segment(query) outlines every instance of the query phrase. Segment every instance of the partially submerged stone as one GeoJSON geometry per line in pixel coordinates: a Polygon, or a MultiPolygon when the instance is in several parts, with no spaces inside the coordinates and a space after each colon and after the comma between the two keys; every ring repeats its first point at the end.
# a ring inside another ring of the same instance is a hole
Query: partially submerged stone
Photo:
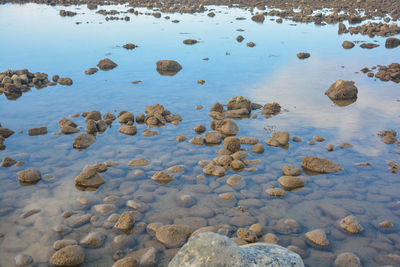
{"type": "Polygon", "coordinates": [[[160,60],[156,62],[157,71],[162,75],[172,76],[179,72],[182,68],[182,67],[177,61],[171,60],[160,60]]]}
{"type": "Polygon", "coordinates": [[[357,98],[358,90],[353,81],[350,81],[338,80],[330,86],[330,88],[324,93],[332,100],[340,100],[355,99],[357,98]]]}
{"type": "Polygon", "coordinates": [[[343,171],[343,168],[337,163],[327,159],[313,156],[304,156],[302,160],[302,167],[305,169],[316,172],[321,173],[333,173],[343,171]]]}
{"type": "Polygon", "coordinates": [[[94,166],[88,166],[83,169],[83,170],[75,179],[75,184],[78,186],[93,188],[97,188],[104,184],[105,182],[104,178],[100,176],[94,166]]]}
{"type": "Polygon", "coordinates": [[[311,243],[321,247],[324,247],[329,245],[329,242],[327,238],[324,230],[320,229],[317,229],[310,231],[305,234],[306,237],[311,243]]]}
{"type": "Polygon", "coordinates": [[[73,147],[77,149],[84,149],[88,147],[93,144],[96,140],[96,138],[92,135],[84,133],[80,133],[82,134],[77,135],[73,143],[73,147]]]}
{"type": "Polygon", "coordinates": [[[300,188],[304,186],[305,184],[305,179],[304,177],[296,176],[283,176],[279,178],[278,181],[285,190],[292,190],[300,188]]]}
{"type": "Polygon", "coordinates": [[[118,66],[116,63],[111,60],[107,58],[100,60],[98,64],[97,65],[101,70],[106,71],[113,69],[118,66]]]}
{"type": "Polygon", "coordinates": [[[50,259],[50,264],[57,266],[79,266],[84,263],[85,256],[84,249],[81,247],[77,245],[71,245],[73,246],[68,246],[61,249],[55,252],[50,259]]]}
{"type": "Polygon", "coordinates": [[[363,229],[358,219],[353,215],[349,215],[341,220],[340,223],[341,228],[348,233],[352,234],[356,234],[360,233],[363,229]]]}
{"type": "Polygon", "coordinates": [[[34,184],[40,181],[42,176],[39,170],[32,168],[18,172],[17,174],[21,184],[34,184]]]}
{"type": "Polygon", "coordinates": [[[160,226],[156,231],[156,236],[157,240],[166,246],[166,247],[171,248],[179,247],[183,245],[191,233],[190,228],[189,226],[180,224],[176,224],[174,225],[170,225],[160,226]]]}
{"type": "Polygon", "coordinates": [[[160,171],[156,173],[155,173],[152,178],[154,181],[160,184],[167,184],[173,180],[174,178],[168,174],[164,172],[160,171]]]}

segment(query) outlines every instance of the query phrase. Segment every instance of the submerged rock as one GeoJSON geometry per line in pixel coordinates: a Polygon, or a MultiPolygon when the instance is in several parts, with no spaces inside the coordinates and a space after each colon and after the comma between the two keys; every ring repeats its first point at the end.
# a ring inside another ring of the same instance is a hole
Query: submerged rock
{"type": "Polygon", "coordinates": [[[305,169],[316,172],[321,173],[333,173],[343,171],[343,168],[338,164],[330,160],[313,156],[304,156],[302,160],[302,167],[305,169]]]}
{"type": "Polygon", "coordinates": [[[9,157],[4,157],[0,164],[0,166],[5,167],[10,167],[17,163],[17,161],[9,157]]]}
{"type": "Polygon", "coordinates": [[[182,66],[177,62],[173,60],[160,60],[156,62],[156,67],[158,72],[162,75],[172,76],[179,72],[182,68],[182,66]]]}
{"type": "Polygon", "coordinates": [[[333,264],[334,267],[362,267],[360,259],[354,254],[349,252],[344,252],[346,253],[342,253],[337,256],[333,264]]]}
{"type": "Polygon", "coordinates": [[[341,220],[340,223],[341,228],[348,233],[352,234],[356,234],[360,233],[363,229],[363,228],[357,218],[353,215],[349,215],[341,220]]]}
{"type": "Polygon", "coordinates": [[[324,93],[332,100],[344,100],[353,99],[357,98],[358,90],[353,81],[348,81],[338,80],[330,86],[330,88],[324,93]]]}
{"type": "Polygon", "coordinates": [[[304,177],[296,176],[283,176],[279,178],[278,181],[285,190],[292,190],[303,187],[305,184],[305,179],[304,177]]]}
{"type": "Polygon", "coordinates": [[[378,133],[378,137],[379,136],[381,137],[381,141],[385,143],[386,144],[393,144],[398,141],[396,137],[397,135],[396,131],[392,130],[383,130],[378,133]]]}
{"type": "Polygon", "coordinates": [[[90,68],[84,72],[86,75],[92,75],[96,73],[97,71],[98,73],[98,69],[94,67],[90,68]]]}
{"type": "Polygon", "coordinates": [[[75,178],[75,184],[79,186],[93,188],[97,188],[101,186],[101,185],[105,183],[105,180],[98,173],[95,166],[89,166],[84,168],[82,172],[75,178]]]}
{"type": "Polygon", "coordinates": [[[111,60],[107,58],[100,60],[98,64],[97,65],[101,70],[106,71],[113,69],[118,66],[116,63],[111,60]]]}
{"type": "Polygon", "coordinates": [[[242,266],[255,267],[259,266],[268,267],[285,267],[290,266],[305,267],[299,255],[285,248],[275,245],[258,243],[246,245],[240,247],[231,239],[225,236],[215,233],[207,232],[201,233],[191,238],[188,243],[181,248],[169,264],[168,267],[203,266],[242,266]]]}
{"type": "Polygon", "coordinates": [[[80,243],[90,247],[92,248],[101,247],[103,244],[105,239],[105,235],[103,233],[96,231],[98,232],[91,232],[84,237],[80,242],[80,243]]]}
{"type": "Polygon", "coordinates": [[[42,177],[40,171],[36,169],[32,168],[18,172],[17,174],[20,182],[20,183],[25,184],[34,184],[40,181],[42,177]]]}
{"type": "Polygon", "coordinates": [[[177,224],[175,225],[170,225],[160,226],[156,231],[156,236],[157,240],[169,248],[173,248],[182,246],[185,242],[191,233],[190,228],[190,227],[186,225],[177,224]]]}
{"type": "Polygon", "coordinates": [[[127,212],[122,213],[118,220],[114,226],[117,229],[123,232],[128,233],[133,229],[135,222],[135,220],[131,212],[125,211],[127,212]]]}
{"type": "Polygon", "coordinates": [[[28,135],[30,136],[34,136],[47,134],[47,127],[40,127],[38,128],[34,128],[28,129],[28,135]]]}
{"type": "Polygon", "coordinates": [[[80,133],[82,134],[77,135],[73,143],[73,147],[77,149],[84,149],[88,147],[93,144],[96,140],[96,138],[92,135],[84,133],[80,133]]]}
{"type": "Polygon", "coordinates": [[[29,265],[33,263],[33,259],[30,255],[24,254],[18,254],[14,259],[15,261],[15,265],[18,266],[24,266],[29,265]]]}
{"type": "Polygon", "coordinates": [[[327,238],[324,230],[320,229],[317,229],[310,231],[305,234],[306,238],[314,244],[318,246],[324,247],[329,245],[329,242],[327,238]]]}
{"type": "Polygon", "coordinates": [[[77,245],[71,245],[73,246],[68,246],[61,249],[55,252],[50,259],[50,264],[57,266],[79,266],[84,263],[85,256],[84,249],[81,247],[77,245]]]}
{"type": "Polygon", "coordinates": [[[160,184],[167,184],[173,180],[174,178],[168,174],[164,172],[160,171],[156,173],[155,173],[152,178],[154,181],[160,184]]]}

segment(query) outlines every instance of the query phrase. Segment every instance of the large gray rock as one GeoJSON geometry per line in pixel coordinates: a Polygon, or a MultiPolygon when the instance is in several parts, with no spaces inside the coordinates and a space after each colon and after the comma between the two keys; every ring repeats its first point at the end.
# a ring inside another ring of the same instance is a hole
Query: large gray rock
{"type": "Polygon", "coordinates": [[[261,266],[266,267],[270,266],[279,267],[300,267],[305,266],[299,255],[285,248],[276,245],[270,244],[257,243],[246,245],[240,247],[231,239],[225,236],[214,233],[208,232],[206,233],[201,233],[191,238],[179,251],[168,265],[170,267],[196,266],[198,267],[205,266],[209,267],[214,266],[243,266],[250,267],[261,266]]]}

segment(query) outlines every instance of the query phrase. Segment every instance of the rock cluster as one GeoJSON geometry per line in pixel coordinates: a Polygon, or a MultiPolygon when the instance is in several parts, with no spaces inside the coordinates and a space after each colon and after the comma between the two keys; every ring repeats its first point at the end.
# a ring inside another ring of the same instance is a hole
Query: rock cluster
{"type": "MultiPolygon", "coordinates": [[[[400,64],[398,63],[393,63],[386,66],[382,66],[378,65],[378,70],[374,75],[371,69],[366,68],[362,69],[362,72],[367,74],[370,77],[374,77],[374,76],[382,81],[386,82],[387,81],[392,81],[396,83],[400,83],[400,64]]],[[[376,70],[376,67],[371,68],[376,70]]]]}
{"type": "Polygon", "coordinates": [[[358,34],[367,35],[372,38],[372,37],[379,36],[385,37],[392,36],[396,35],[400,33],[400,27],[395,23],[388,24],[380,22],[378,23],[372,22],[368,22],[368,23],[358,26],[354,27],[350,27],[347,29],[345,29],[338,32],[343,33],[358,34]]]}

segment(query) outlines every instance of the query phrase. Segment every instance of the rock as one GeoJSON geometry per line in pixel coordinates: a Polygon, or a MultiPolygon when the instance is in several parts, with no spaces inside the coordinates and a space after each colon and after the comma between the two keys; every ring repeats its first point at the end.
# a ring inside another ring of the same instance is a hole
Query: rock
{"type": "Polygon", "coordinates": [[[385,143],[386,144],[393,144],[398,141],[396,137],[397,135],[396,131],[392,130],[383,130],[378,133],[378,137],[379,136],[381,137],[381,141],[385,143]]]}
{"type": "Polygon", "coordinates": [[[32,168],[18,172],[17,174],[19,179],[19,181],[20,183],[25,184],[34,184],[40,181],[42,177],[40,171],[36,169],[32,168]]]}
{"type": "Polygon", "coordinates": [[[206,127],[204,125],[200,124],[199,124],[194,127],[194,131],[199,134],[201,134],[206,131],[206,127]]]}
{"type": "Polygon", "coordinates": [[[315,136],[313,137],[315,141],[320,142],[324,142],[325,140],[326,139],[320,136],[315,136]]]}
{"type": "Polygon", "coordinates": [[[119,116],[118,117],[117,121],[121,123],[122,124],[133,123],[135,121],[134,118],[134,114],[133,114],[129,112],[125,112],[119,116]]]}
{"type": "Polygon", "coordinates": [[[88,147],[93,144],[96,140],[96,138],[92,135],[84,133],[80,133],[82,134],[77,135],[73,143],[73,147],[76,149],[84,149],[88,147]]]}
{"type": "Polygon", "coordinates": [[[352,234],[356,234],[360,233],[363,229],[363,228],[357,218],[353,215],[349,215],[341,220],[340,223],[341,228],[348,233],[352,234]]]}
{"type": "MultiPolygon", "coordinates": [[[[95,110],[92,111],[86,114],[86,116],[84,116],[86,121],[91,120],[89,119],[96,121],[101,120],[101,113],[99,111],[95,110]]],[[[83,113],[82,114],[83,116],[83,113]]]]}
{"type": "Polygon", "coordinates": [[[30,136],[34,136],[47,134],[47,127],[40,127],[38,128],[34,128],[28,129],[28,135],[30,136]]]}
{"type": "Polygon", "coordinates": [[[84,72],[86,75],[92,75],[96,73],[97,71],[98,73],[98,68],[93,67],[91,68],[90,68],[84,72]]]}
{"type": "Polygon", "coordinates": [[[229,136],[224,139],[224,144],[225,148],[234,153],[240,150],[240,144],[241,146],[240,139],[238,138],[233,136],[229,136]]]}
{"type": "Polygon", "coordinates": [[[200,146],[204,144],[204,140],[205,141],[203,137],[197,136],[199,137],[195,137],[188,141],[191,143],[191,144],[200,146]]]}
{"type": "Polygon", "coordinates": [[[243,178],[239,175],[235,174],[231,176],[227,179],[226,183],[231,186],[234,187],[241,185],[243,182],[243,178]]]}
{"type": "Polygon", "coordinates": [[[339,147],[343,149],[350,148],[353,146],[349,143],[345,142],[342,143],[341,144],[340,142],[339,147]]]}
{"type": "Polygon", "coordinates": [[[115,262],[112,266],[113,267],[138,267],[140,266],[138,261],[132,257],[127,257],[122,259],[121,259],[115,262]]]}
{"type": "Polygon", "coordinates": [[[24,254],[18,254],[14,259],[15,261],[15,265],[18,266],[24,266],[29,265],[33,263],[33,259],[30,255],[24,254]]]}
{"type": "Polygon", "coordinates": [[[209,163],[208,165],[203,168],[203,172],[208,175],[210,176],[214,176],[221,177],[225,176],[226,170],[224,167],[215,165],[215,163],[209,163]]]}
{"type": "Polygon", "coordinates": [[[83,238],[81,239],[80,244],[83,244],[92,248],[94,248],[101,247],[103,244],[105,239],[105,235],[103,233],[99,232],[91,232],[83,238]]]}
{"type": "Polygon", "coordinates": [[[305,169],[316,172],[321,173],[331,173],[343,171],[343,168],[338,164],[330,160],[313,156],[304,156],[302,160],[302,167],[305,169]]]}
{"type": "Polygon", "coordinates": [[[222,139],[222,134],[217,131],[209,131],[204,135],[204,139],[207,144],[220,144],[222,139]]]}
{"type": "Polygon", "coordinates": [[[301,169],[298,168],[294,166],[286,164],[282,167],[282,171],[285,176],[298,176],[302,173],[301,169]]]}
{"type": "Polygon", "coordinates": [[[244,228],[239,228],[237,231],[237,236],[241,239],[245,241],[250,243],[254,243],[257,239],[257,237],[256,233],[251,230],[248,230],[244,228]]]}
{"type": "Polygon", "coordinates": [[[132,136],[136,134],[137,133],[137,129],[136,126],[132,125],[129,125],[125,124],[121,126],[118,130],[120,133],[124,133],[123,134],[132,136]]]}
{"type": "Polygon", "coordinates": [[[368,49],[372,49],[378,47],[379,47],[379,45],[372,43],[364,43],[360,45],[361,48],[368,49]]]}
{"type": "Polygon", "coordinates": [[[256,145],[259,141],[259,139],[255,137],[249,137],[245,136],[243,137],[239,137],[240,141],[241,144],[256,145]]]}
{"type": "Polygon", "coordinates": [[[265,17],[263,13],[258,13],[250,18],[252,19],[252,20],[259,23],[263,23],[265,19],[265,17]]]}
{"type": "Polygon", "coordinates": [[[242,96],[237,96],[230,99],[229,100],[227,104],[228,111],[229,110],[233,110],[246,109],[250,114],[251,110],[251,101],[246,98],[242,96]]]}
{"type": "Polygon", "coordinates": [[[179,142],[183,142],[188,139],[186,138],[188,137],[186,137],[182,135],[179,135],[175,137],[175,140],[179,142]]]}
{"type": "MultiPolygon", "coordinates": [[[[75,214],[66,219],[66,224],[71,227],[78,227],[87,223],[90,221],[91,215],[89,214],[75,214]]],[[[63,228],[62,226],[61,228],[63,228]]]]}
{"type": "Polygon", "coordinates": [[[197,43],[199,41],[192,39],[187,39],[182,42],[187,45],[192,45],[197,43]]]}
{"type": "Polygon", "coordinates": [[[50,264],[57,266],[79,266],[84,263],[85,256],[84,249],[81,247],[77,245],[71,245],[73,246],[68,246],[61,249],[55,252],[50,259],[50,264]]]}
{"type": "Polygon", "coordinates": [[[6,139],[7,138],[14,134],[14,131],[11,130],[6,128],[2,128],[0,125],[0,136],[1,136],[6,139]]]}
{"type": "Polygon", "coordinates": [[[59,124],[59,127],[62,128],[67,126],[71,127],[76,128],[77,126],[74,122],[64,117],[64,118],[61,119],[58,124],[59,124]]]}
{"type": "Polygon", "coordinates": [[[157,71],[162,75],[174,75],[179,72],[182,68],[182,66],[177,62],[173,60],[160,60],[156,62],[157,71]]]}
{"type": "Polygon", "coordinates": [[[128,165],[130,166],[139,167],[147,166],[149,164],[148,160],[144,159],[135,159],[130,161],[129,161],[128,165]]]}
{"type": "Polygon", "coordinates": [[[395,38],[391,37],[389,38],[387,38],[385,42],[385,47],[389,49],[391,48],[395,48],[399,46],[400,44],[400,39],[395,38]]]}
{"type": "Polygon", "coordinates": [[[275,132],[271,134],[271,138],[265,141],[267,145],[272,146],[284,146],[288,145],[289,139],[290,136],[288,132],[275,132]]]}
{"type": "Polygon", "coordinates": [[[279,188],[271,188],[264,191],[269,195],[275,197],[282,197],[286,195],[286,191],[283,190],[279,188]]]}
{"type": "Polygon", "coordinates": [[[127,212],[122,213],[118,220],[114,226],[117,229],[125,233],[129,233],[133,229],[135,221],[135,220],[131,212],[125,211],[127,212]]]}
{"type": "Polygon", "coordinates": [[[338,24],[338,34],[346,33],[347,31],[347,29],[345,25],[341,22],[338,24]]]}
{"type": "Polygon", "coordinates": [[[385,228],[388,229],[393,227],[393,225],[391,221],[387,220],[384,221],[378,224],[380,225],[377,225],[381,228],[385,228]]]}
{"type": "Polygon", "coordinates": [[[8,157],[4,157],[2,161],[1,162],[0,166],[5,167],[10,167],[17,163],[17,161],[13,159],[8,157]]]}
{"type": "Polygon", "coordinates": [[[224,120],[220,121],[217,121],[215,126],[215,130],[219,131],[222,134],[228,136],[232,136],[236,135],[239,130],[239,128],[236,124],[236,123],[231,120],[224,120]]]}
{"type": "Polygon", "coordinates": [[[356,99],[357,97],[358,90],[353,81],[348,81],[338,80],[330,86],[330,88],[324,93],[332,100],[343,100],[356,99]]]}
{"type": "Polygon", "coordinates": [[[261,154],[264,153],[264,145],[260,144],[258,144],[254,145],[253,147],[251,147],[250,151],[257,154],[261,154]]]}
{"type": "Polygon", "coordinates": [[[160,226],[156,231],[156,236],[157,240],[169,248],[173,248],[182,246],[191,233],[190,228],[189,226],[185,225],[175,224],[177,225],[170,225],[160,226]]]}
{"type": "Polygon", "coordinates": [[[245,38],[241,35],[240,35],[236,37],[237,42],[242,42],[245,38]]]}
{"type": "Polygon", "coordinates": [[[286,234],[284,235],[298,233],[301,231],[301,227],[298,223],[298,222],[293,219],[292,219],[288,218],[290,219],[281,219],[276,222],[274,228],[275,231],[281,234],[286,234]]]}
{"type": "Polygon", "coordinates": [[[293,136],[292,141],[295,142],[303,142],[303,141],[300,137],[296,136],[293,136]]]}
{"type": "Polygon", "coordinates": [[[57,82],[61,85],[67,86],[71,86],[73,83],[72,79],[67,77],[68,78],[59,78],[57,82]]]}
{"type": "Polygon", "coordinates": [[[300,59],[305,59],[310,57],[310,53],[302,52],[301,52],[297,54],[297,57],[300,59]]]}
{"type": "Polygon", "coordinates": [[[80,130],[76,128],[69,126],[65,126],[61,128],[60,131],[63,134],[67,134],[65,135],[72,134],[79,132],[80,130]]]}
{"type": "Polygon", "coordinates": [[[354,47],[356,45],[352,42],[348,41],[344,41],[342,44],[342,47],[345,49],[350,49],[354,47]]]}
{"type": "Polygon", "coordinates": [[[91,119],[89,119],[88,121],[87,119],[86,128],[86,132],[89,134],[95,134],[97,131],[97,126],[95,121],[91,119]]]}
{"type": "Polygon", "coordinates": [[[140,266],[147,267],[156,266],[157,264],[158,259],[157,258],[157,254],[158,252],[156,248],[152,247],[151,247],[141,256],[140,261],[140,266]]]}
{"type": "Polygon", "coordinates": [[[160,171],[156,173],[155,173],[152,178],[154,181],[160,184],[167,184],[173,180],[174,178],[168,174],[164,172],[160,171]]]}
{"type": "Polygon", "coordinates": [[[32,209],[24,213],[19,217],[22,219],[24,219],[29,217],[40,212],[42,210],[38,209],[32,209]]]}
{"type": "Polygon", "coordinates": [[[326,147],[327,150],[331,152],[332,151],[334,150],[334,146],[332,144],[328,144],[326,147]]]}
{"type": "Polygon", "coordinates": [[[222,113],[224,108],[224,106],[218,102],[216,103],[212,106],[211,105],[210,112],[216,111],[214,112],[222,113]]]}
{"type": "Polygon", "coordinates": [[[334,267],[360,267],[362,266],[359,258],[354,254],[353,253],[345,252],[346,253],[342,253],[337,256],[333,264],[334,267]]]}
{"type": "Polygon", "coordinates": [[[248,42],[246,45],[249,47],[253,47],[257,45],[253,42],[248,42]]]}
{"type": "Polygon", "coordinates": [[[246,266],[253,267],[260,266],[281,267],[288,266],[305,267],[300,256],[282,247],[275,245],[258,243],[241,246],[240,247],[231,239],[225,236],[215,233],[208,232],[201,233],[191,238],[188,243],[182,247],[168,265],[169,267],[202,266],[246,266]]]}
{"type": "Polygon", "coordinates": [[[246,166],[243,161],[239,160],[233,160],[231,164],[231,168],[234,170],[241,170],[245,168],[246,166]]]}
{"type": "Polygon", "coordinates": [[[329,242],[327,238],[324,230],[320,229],[317,229],[310,231],[305,234],[306,237],[311,243],[321,247],[324,247],[329,245],[329,242]]]}
{"type": "Polygon", "coordinates": [[[139,46],[134,45],[136,44],[130,43],[126,43],[128,44],[123,45],[123,49],[124,48],[128,50],[132,50],[138,47],[139,46]]]}
{"type": "Polygon", "coordinates": [[[305,184],[305,179],[304,177],[296,176],[283,176],[279,178],[278,181],[284,189],[289,191],[292,190],[303,187],[305,184]]]}
{"type": "Polygon", "coordinates": [[[83,169],[83,170],[75,179],[75,184],[78,186],[92,188],[97,188],[104,184],[105,182],[104,178],[97,173],[96,167],[92,166],[88,166],[83,169]]]}
{"type": "Polygon", "coordinates": [[[278,238],[275,234],[271,233],[269,233],[263,236],[263,242],[269,244],[277,244],[279,239],[278,238]]]}
{"type": "Polygon", "coordinates": [[[76,240],[72,239],[61,239],[63,240],[58,240],[53,243],[53,247],[55,250],[59,250],[65,247],[73,245],[77,245],[79,243],[76,240]]]}
{"type": "Polygon", "coordinates": [[[100,60],[98,64],[97,65],[101,70],[106,71],[113,69],[118,66],[116,63],[111,60],[107,58],[100,60]]]}

